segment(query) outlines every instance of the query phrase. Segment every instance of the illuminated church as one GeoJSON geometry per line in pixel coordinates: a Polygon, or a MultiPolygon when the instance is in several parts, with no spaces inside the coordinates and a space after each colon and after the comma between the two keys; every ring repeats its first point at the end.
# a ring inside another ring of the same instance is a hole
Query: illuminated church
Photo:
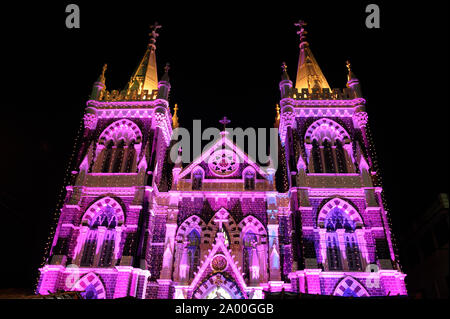
{"type": "Polygon", "coordinates": [[[281,97],[275,121],[279,136],[277,168],[264,168],[231,140],[224,129],[219,139],[190,163],[180,161],[181,149],[175,162],[170,157],[173,130],[178,127],[177,105],[172,113],[169,102],[170,84],[168,64],[160,79],[157,74],[156,47],[159,25],[153,26],[147,51],[123,91],[106,91],[105,68],[95,84],[85,110],[83,135],[70,185],[66,187],[66,194],[48,257],[41,268],[36,294],[47,294],[62,290],[81,291],[84,297],[92,299],[132,297],[140,299],[170,298],[181,299],[263,299],[266,293],[284,291],[296,293],[358,297],[406,295],[405,278],[397,261],[391,237],[388,213],[383,204],[381,187],[368,129],[368,118],[359,82],[348,63],[348,81],[345,89],[331,89],[306,40],[303,22],[299,22],[300,48],[296,81],[291,81],[284,63],[279,85],[281,97]]]}

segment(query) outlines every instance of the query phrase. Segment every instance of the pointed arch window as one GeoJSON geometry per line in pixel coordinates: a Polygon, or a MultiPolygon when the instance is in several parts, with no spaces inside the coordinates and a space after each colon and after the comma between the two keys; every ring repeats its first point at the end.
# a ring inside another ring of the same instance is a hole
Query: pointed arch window
{"type": "Polygon", "coordinates": [[[188,248],[189,266],[189,278],[193,278],[196,271],[199,265],[200,255],[200,237],[199,233],[195,230],[192,230],[188,235],[187,237],[188,241],[187,250],[188,248]]]}
{"type": "Polygon", "coordinates": [[[345,250],[345,253],[349,270],[358,271],[362,270],[362,267],[360,253],[357,242],[357,238],[355,233],[356,223],[350,219],[347,213],[336,207],[329,211],[325,219],[325,224],[327,235],[327,250],[328,268],[331,270],[342,270],[341,251],[345,250]],[[340,240],[344,241],[341,247],[337,230],[340,229],[344,230],[343,238],[340,240]]]}
{"type": "Polygon", "coordinates": [[[243,240],[243,268],[245,276],[243,277],[246,279],[250,279],[250,268],[252,257],[254,244],[257,243],[257,239],[256,234],[250,231],[249,231],[244,235],[243,240]]]}
{"type": "Polygon", "coordinates": [[[308,151],[311,150],[311,153],[308,152],[308,160],[313,162],[311,167],[314,167],[314,173],[348,173],[349,171],[354,172],[354,164],[346,161],[349,158],[353,158],[351,148],[347,149],[343,146],[347,141],[351,143],[351,139],[348,133],[343,126],[332,120],[327,118],[322,118],[311,124],[306,131],[304,139],[306,144],[305,145],[308,151]]]}
{"type": "Polygon", "coordinates": [[[122,168],[122,164],[125,150],[125,141],[121,139],[116,148],[116,150],[114,156],[114,161],[112,171],[114,173],[120,173],[122,168]]]}
{"type": "Polygon", "coordinates": [[[317,173],[322,173],[322,162],[321,157],[319,144],[317,140],[315,139],[314,138],[312,145],[312,156],[314,168],[314,172],[317,173]]]}
{"type": "Polygon", "coordinates": [[[336,150],[336,160],[338,167],[338,173],[347,173],[347,168],[345,155],[345,151],[343,148],[342,142],[338,139],[335,143],[336,147],[335,152],[336,150]]]}
{"type": "Polygon", "coordinates": [[[331,233],[327,233],[327,252],[328,266],[329,270],[342,270],[341,256],[340,252],[338,236],[335,232],[329,232],[331,233]]]}
{"type": "Polygon", "coordinates": [[[118,221],[114,208],[108,205],[107,205],[94,215],[94,217],[90,220],[88,232],[84,245],[82,257],[80,262],[80,266],[85,267],[89,267],[94,266],[95,255],[97,250],[97,244],[101,245],[100,254],[100,258],[97,264],[101,267],[107,267],[112,266],[116,237],[116,228],[118,221]],[[99,231],[99,227],[103,228],[104,233],[102,238],[99,231]],[[103,240],[98,243],[99,238],[103,240]]]}
{"type": "Polygon", "coordinates": [[[199,168],[193,172],[192,185],[192,189],[195,190],[201,190],[202,186],[203,178],[203,171],[199,168]]]}
{"type": "Polygon", "coordinates": [[[113,148],[113,141],[110,140],[107,144],[105,149],[104,150],[104,154],[101,172],[104,173],[110,172],[109,171],[109,170],[111,163],[113,148]]]}
{"type": "Polygon", "coordinates": [[[361,271],[362,269],[360,253],[358,247],[354,233],[350,233],[345,235],[346,254],[349,270],[356,271],[361,271]]]}
{"type": "Polygon", "coordinates": [[[335,173],[335,168],[333,155],[332,148],[330,141],[327,139],[326,138],[323,142],[323,147],[325,166],[325,172],[328,173],[335,173]]]}
{"type": "Polygon", "coordinates": [[[86,240],[84,246],[82,257],[80,262],[80,266],[83,267],[89,267],[93,265],[96,251],[97,243],[97,232],[94,230],[89,229],[86,240]]]}
{"type": "Polygon", "coordinates": [[[133,141],[129,144],[128,149],[127,158],[126,160],[125,171],[129,173],[130,171],[131,173],[133,169],[133,165],[135,161],[136,153],[135,146],[135,142],[133,141]]]}

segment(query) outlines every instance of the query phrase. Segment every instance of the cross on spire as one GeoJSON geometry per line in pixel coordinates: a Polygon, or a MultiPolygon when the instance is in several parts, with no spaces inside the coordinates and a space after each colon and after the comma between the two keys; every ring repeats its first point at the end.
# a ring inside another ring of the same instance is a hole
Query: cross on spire
{"type": "Polygon", "coordinates": [[[153,48],[151,49],[156,49],[156,45],[155,45],[157,37],[159,36],[159,33],[157,33],[157,30],[163,27],[157,22],[154,23],[154,24],[150,26],[151,33],[149,33],[150,38],[149,41],[149,47],[153,48]]]}
{"type": "Polygon", "coordinates": [[[223,119],[222,119],[218,122],[224,125],[224,132],[226,129],[226,125],[230,123],[231,121],[225,116],[224,115],[223,119]]]}
{"type": "Polygon", "coordinates": [[[171,63],[167,62],[164,68],[165,73],[169,73],[168,72],[170,69],[170,64],[171,63]]]}
{"type": "Polygon", "coordinates": [[[283,72],[287,72],[287,66],[285,62],[282,62],[282,66],[281,67],[283,71],[283,72]]]}
{"type": "Polygon", "coordinates": [[[296,23],[294,23],[294,25],[300,28],[298,32],[297,30],[297,34],[298,34],[300,39],[300,43],[304,42],[304,41],[306,38],[307,31],[303,28],[308,24],[302,20],[300,20],[296,23]]]}

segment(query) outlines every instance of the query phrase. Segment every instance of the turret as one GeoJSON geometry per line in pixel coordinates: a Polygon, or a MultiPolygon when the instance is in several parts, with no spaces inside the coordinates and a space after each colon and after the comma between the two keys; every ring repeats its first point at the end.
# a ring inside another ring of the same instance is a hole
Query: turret
{"type": "Polygon", "coordinates": [[[90,98],[92,100],[98,100],[100,99],[102,95],[102,91],[105,90],[106,86],[105,85],[105,72],[107,68],[107,64],[104,64],[101,75],[100,75],[98,79],[93,85],[92,92],[90,98]]]}
{"type": "Polygon", "coordinates": [[[171,86],[169,80],[168,72],[170,69],[170,64],[166,63],[165,69],[164,67],[165,72],[158,84],[158,94],[157,98],[159,99],[163,99],[167,101],[169,96],[171,86]]]}
{"type": "Polygon", "coordinates": [[[353,93],[355,98],[362,98],[362,94],[360,85],[359,81],[354,74],[351,69],[351,65],[349,61],[347,59],[346,64],[348,70],[347,81],[347,82],[346,86],[351,89],[353,93]]]}
{"type": "Polygon", "coordinates": [[[291,81],[287,72],[287,66],[285,62],[283,62],[282,65],[282,73],[281,80],[279,86],[281,93],[281,99],[287,98],[290,97],[293,85],[292,81],[291,81]]]}

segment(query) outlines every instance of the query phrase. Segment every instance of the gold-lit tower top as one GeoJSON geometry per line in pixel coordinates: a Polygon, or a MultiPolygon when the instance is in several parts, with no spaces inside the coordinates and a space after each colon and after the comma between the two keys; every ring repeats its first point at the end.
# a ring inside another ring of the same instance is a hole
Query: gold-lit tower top
{"type": "Polygon", "coordinates": [[[299,31],[297,33],[300,39],[300,54],[295,87],[300,91],[304,88],[307,88],[309,92],[312,88],[316,89],[320,89],[325,88],[331,89],[310,49],[309,44],[306,40],[306,36],[307,32],[304,27],[308,24],[301,20],[294,24],[295,26],[299,27],[299,31]]]}
{"type": "Polygon", "coordinates": [[[156,40],[159,36],[158,30],[163,27],[157,22],[150,26],[149,41],[148,47],[145,54],[138,67],[131,78],[128,84],[128,91],[137,90],[138,94],[141,94],[141,92],[146,90],[150,93],[158,89],[158,78],[157,74],[156,53],[155,55],[156,47],[156,40]]]}

